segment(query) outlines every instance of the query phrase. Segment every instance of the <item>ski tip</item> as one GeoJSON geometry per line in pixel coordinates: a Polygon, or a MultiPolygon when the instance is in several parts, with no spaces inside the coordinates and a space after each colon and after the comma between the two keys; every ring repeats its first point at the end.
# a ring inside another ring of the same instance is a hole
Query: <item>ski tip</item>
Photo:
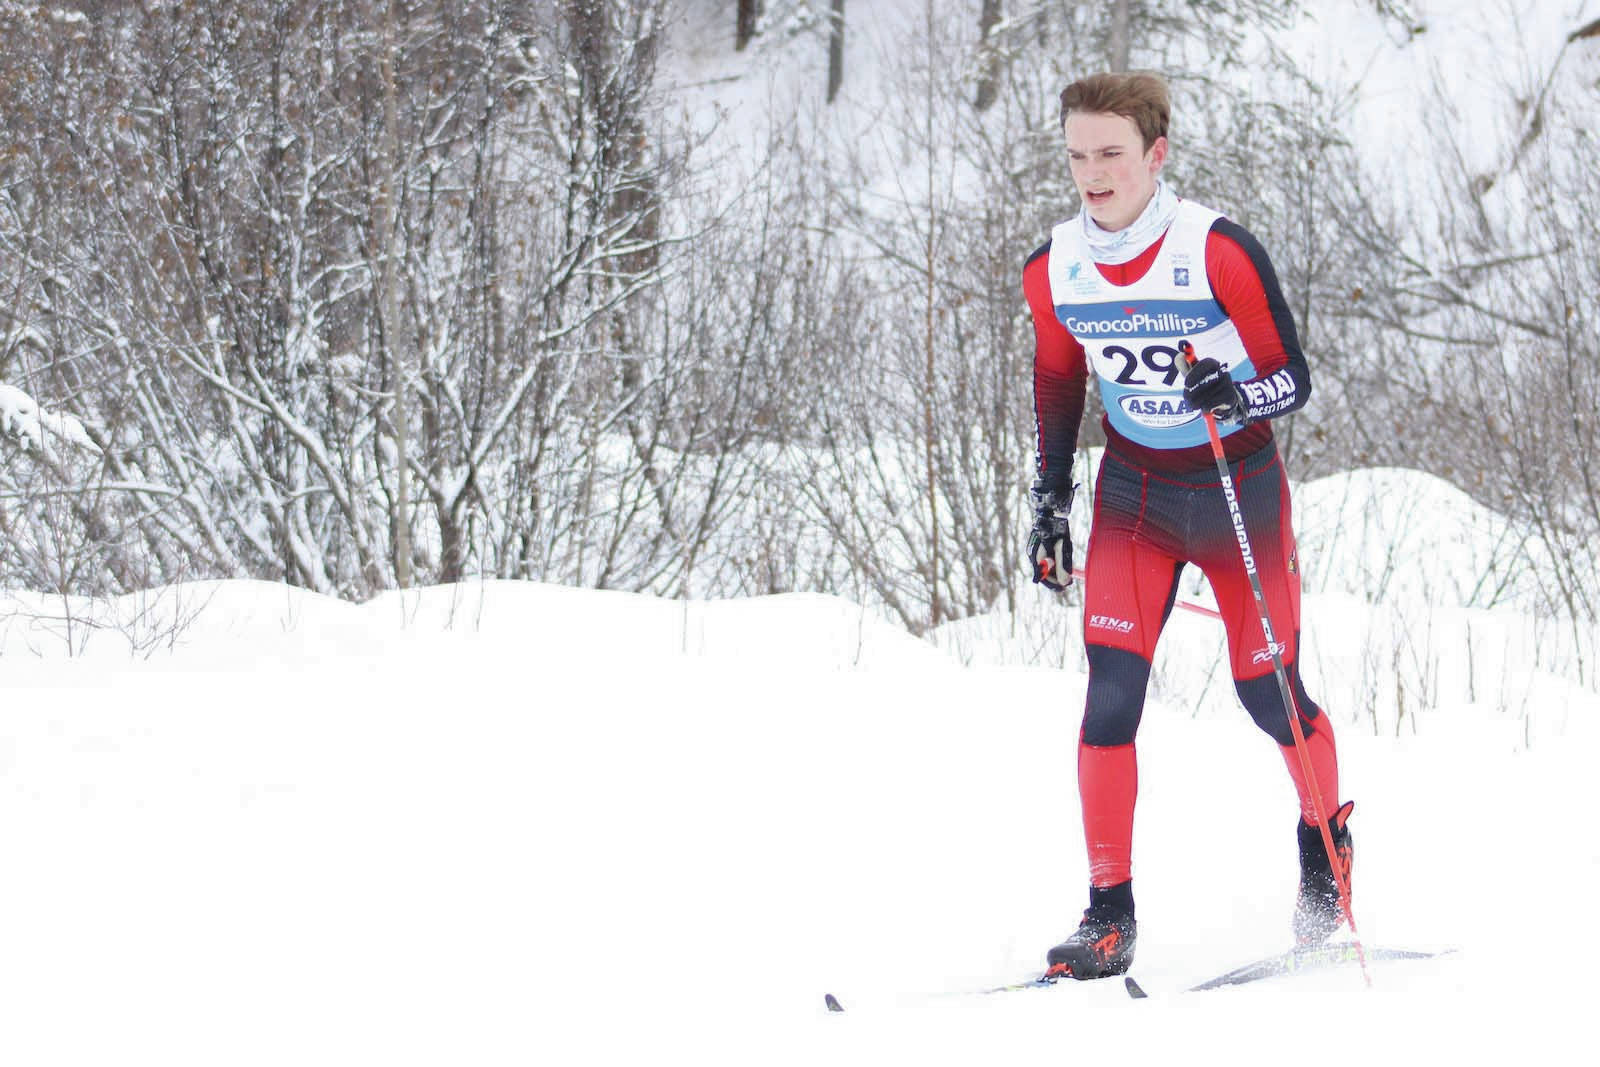
{"type": "Polygon", "coordinates": [[[844,1008],[833,994],[827,993],[824,998],[826,1007],[829,1012],[843,1012],[844,1008]]]}
{"type": "Polygon", "coordinates": [[[1136,999],[1147,999],[1148,995],[1131,976],[1125,976],[1124,982],[1127,991],[1131,998],[1136,999]]]}

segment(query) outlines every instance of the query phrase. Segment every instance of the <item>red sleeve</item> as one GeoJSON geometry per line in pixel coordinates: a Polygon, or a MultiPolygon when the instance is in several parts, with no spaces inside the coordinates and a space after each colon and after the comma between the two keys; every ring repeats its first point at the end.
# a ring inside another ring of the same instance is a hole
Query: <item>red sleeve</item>
{"type": "Polygon", "coordinates": [[[1206,249],[1207,274],[1214,295],[1234,325],[1255,370],[1255,378],[1240,385],[1252,420],[1271,418],[1297,410],[1310,398],[1309,368],[1300,346],[1293,317],[1266,251],[1248,231],[1229,220],[1219,218],[1208,235],[1206,249]]]}
{"type": "Polygon", "coordinates": [[[1023,272],[1023,288],[1032,316],[1036,342],[1034,365],[1034,392],[1037,438],[1037,473],[1049,488],[1063,492],[1071,486],[1072,462],[1085,402],[1087,366],[1084,348],[1056,317],[1048,280],[1049,242],[1030,255],[1023,272]]]}

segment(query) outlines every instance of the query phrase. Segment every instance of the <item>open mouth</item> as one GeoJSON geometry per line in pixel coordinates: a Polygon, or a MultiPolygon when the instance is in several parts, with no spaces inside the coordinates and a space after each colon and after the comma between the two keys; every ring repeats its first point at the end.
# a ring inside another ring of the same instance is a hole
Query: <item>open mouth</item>
{"type": "Polygon", "coordinates": [[[1103,204],[1113,196],[1113,190],[1089,190],[1085,195],[1089,203],[1096,205],[1103,204]]]}

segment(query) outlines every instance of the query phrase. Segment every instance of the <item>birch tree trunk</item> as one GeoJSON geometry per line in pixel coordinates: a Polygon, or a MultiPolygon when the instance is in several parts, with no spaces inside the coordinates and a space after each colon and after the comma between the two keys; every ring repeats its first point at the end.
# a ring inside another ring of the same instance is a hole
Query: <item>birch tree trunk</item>
{"type": "Polygon", "coordinates": [[[394,0],[381,0],[384,6],[380,66],[383,101],[383,130],[379,155],[381,174],[376,206],[377,251],[381,262],[379,286],[381,329],[392,385],[391,415],[395,448],[395,494],[390,506],[395,584],[401,589],[411,586],[410,490],[408,433],[409,407],[407,395],[409,368],[398,309],[399,283],[396,266],[397,248],[395,225],[400,168],[394,64],[395,54],[394,0]]]}

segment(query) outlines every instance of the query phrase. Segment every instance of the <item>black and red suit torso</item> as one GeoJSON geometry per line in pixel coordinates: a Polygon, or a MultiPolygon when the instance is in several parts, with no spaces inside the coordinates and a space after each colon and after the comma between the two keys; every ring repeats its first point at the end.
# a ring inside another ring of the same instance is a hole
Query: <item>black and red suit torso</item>
{"type": "MultiPolygon", "coordinates": [[[[1299,344],[1293,317],[1268,257],[1254,236],[1224,217],[1213,224],[1205,242],[1205,270],[1218,303],[1232,323],[1251,358],[1259,379],[1286,383],[1292,394],[1274,409],[1273,418],[1303,407],[1310,394],[1309,371],[1299,344]]],[[[1070,484],[1071,463],[1082,418],[1089,374],[1084,347],[1057,317],[1048,275],[1049,241],[1027,259],[1022,278],[1036,333],[1034,376],[1039,472],[1055,489],[1070,484]]],[[[1103,420],[1109,447],[1151,471],[1190,472],[1212,468],[1213,460],[1208,444],[1174,449],[1147,448],[1118,433],[1108,418],[1103,420]]],[[[1114,286],[1129,286],[1145,277],[1165,242],[1165,234],[1135,258],[1123,264],[1095,264],[1101,275],[1114,286]]],[[[1259,450],[1273,439],[1270,421],[1260,418],[1225,438],[1225,453],[1231,462],[1259,450]]]]}

